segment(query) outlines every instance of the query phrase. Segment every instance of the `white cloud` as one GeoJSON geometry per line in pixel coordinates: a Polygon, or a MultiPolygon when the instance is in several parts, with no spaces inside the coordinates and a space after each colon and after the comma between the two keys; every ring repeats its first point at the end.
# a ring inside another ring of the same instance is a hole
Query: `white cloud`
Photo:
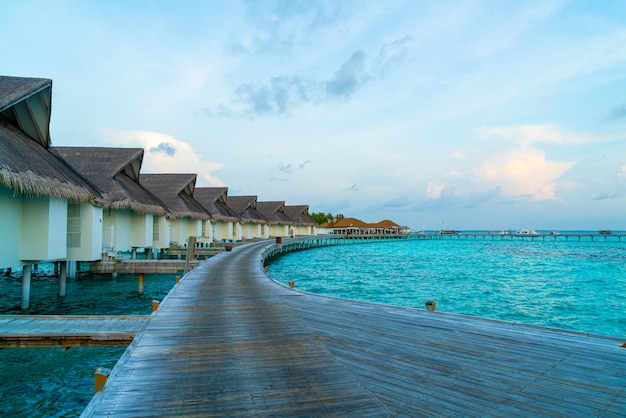
{"type": "Polygon", "coordinates": [[[487,140],[506,142],[521,145],[531,145],[537,143],[547,143],[560,145],[567,144],[567,145],[580,144],[597,140],[597,137],[576,133],[570,133],[564,132],[551,125],[517,125],[513,126],[487,126],[477,127],[473,129],[473,133],[476,138],[487,140]]]}
{"type": "Polygon", "coordinates": [[[575,164],[571,162],[560,162],[547,160],[544,152],[531,147],[523,147],[510,150],[500,155],[492,155],[493,160],[485,162],[474,172],[476,176],[502,188],[503,196],[531,195],[535,200],[556,199],[555,181],[575,164]]]}
{"type": "Polygon", "coordinates": [[[163,133],[144,131],[107,131],[105,140],[113,146],[132,147],[144,148],[144,156],[141,173],[192,173],[197,174],[197,185],[218,187],[225,186],[224,182],[213,173],[223,167],[220,163],[205,161],[201,155],[197,154],[190,144],[163,133]]]}

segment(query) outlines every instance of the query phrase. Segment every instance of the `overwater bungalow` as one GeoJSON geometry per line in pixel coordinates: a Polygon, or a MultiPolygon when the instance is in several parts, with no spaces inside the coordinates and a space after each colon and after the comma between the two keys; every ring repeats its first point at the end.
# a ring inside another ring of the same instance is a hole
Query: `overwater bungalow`
{"type": "Polygon", "coordinates": [[[238,215],[227,205],[228,187],[197,187],[194,192],[194,198],[201,204],[211,217],[211,223],[205,223],[204,228],[203,237],[212,237],[213,241],[224,242],[233,241],[241,239],[241,231],[237,234],[237,229],[241,230],[238,215]]]}
{"type": "Polygon", "coordinates": [[[102,197],[96,189],[52,151],[49,128],[51,113],[51,99],[52,81],[48,79],[0,76],[0,214],[0,229],[2,236],[0,247],[0,268],[23,266],[23,281],[22,308],[28,308],[29,302],[31,265],[47,261],[62,261],[62,271],[67,260],[95,260],[101,255],[100,225],[102,214],[102,197]]]}
{"type": "MultiPolygon", "coordinates": [[[[172,244],[181,247],[185,247],[189,237],[195,237],[198,243],[202,243],[203,233],[203,226],[206,222],[210,223],[210,216],[201,204],[193,198],[197,176],[196,174],[140,174],[139,178],[140,184],[166,204],[173,218],[170,222],[170,240],[172,244]]],[[[209,236],[205,238],[210,243],[213,236],[209,236]]]]}
{"type": "Polygon", "coordinates": [[[306,235],[305,236],[317,235],[318,223],[309,216],[308,208],[309,209],[308,205],[285,205],[284,210],[285,214],[294,222],[294,234],[298,236],[306,235]]]}
{"type": "Polygon", "coordinates": [[[270,228],[269,235],[275,237],[291,236],[295,235],[294,222],[285,213],[285,201],[267,201],[265,202],[257,202],[257,209],[268,219],[270,228]]]}
{"type": "Polygon", "coordinates": [[[242,239],[267,238],[269,237],[269,221],[256,209],[257,201],[257,196],[228,196],[227,201],[227,205],[238,215],[241,227],[241,233],[242,239]]]}
{"type": "Polygon", "coordinates": [[[102,246],[104,251],[113,256],[120,252],[134,251],[139,248],[148,249],[152,248],[161,249],[169,248],[170,238],[169,215],[166,210],[166,205],[141,185],[139,179],[144,152],[141,148],[72,147],[71,147],[55,147],[54,150],[83,177],[96,186],[97,190],[104,196],[104,206],[102,222],[102,246]]]}

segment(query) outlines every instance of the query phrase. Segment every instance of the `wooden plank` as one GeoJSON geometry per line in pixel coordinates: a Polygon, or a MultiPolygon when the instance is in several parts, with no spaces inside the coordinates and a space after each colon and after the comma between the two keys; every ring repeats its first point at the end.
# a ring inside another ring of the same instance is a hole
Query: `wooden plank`
{"type": "Polygon", "coordinates": [[[268,243],[243,245],[214,257],[188,273],[162,302],[157,313],[135,340],[114,369],[104,389],[86,408],[83,416],[128,415],[211,415],[338,416],[537,416],[626,415],[626,352],[619,339],[442,313],[341,300],[303,293],[269,281],[259,260],[268,243]]]}
{"type": "Polygon", "coordinates": [[[84,315],[74,316],[52,315],[0,315],[0,348],[26,348],[58,346],[63,348],[81,346],[125,346],[130,344],[135,336],[145,325],[151,317],[147,316],[108,316],[102,315],[92,316],[84,315]]]}

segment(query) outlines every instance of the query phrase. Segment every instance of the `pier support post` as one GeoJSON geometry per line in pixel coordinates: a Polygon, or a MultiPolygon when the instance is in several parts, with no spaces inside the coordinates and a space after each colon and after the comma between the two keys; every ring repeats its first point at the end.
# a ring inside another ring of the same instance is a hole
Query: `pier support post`
{"type": "Polygon", "coordinates": [[[144,292],[144,273],[138,273],[138,292],[139,294],[143,294],[144,292]]]}
{"type": "Polygon", "coordinates": [[[77,272],[77,263],[74,261],[66,260],[66,276],[70,277],[71,278],[76,278],[77,272]]]}
{"type": "Polygon", "coordinates": [[[58,295],[63,298],[66,294],[67,269],[67,261],[62,261],[60,262],[59,263],[59,270],[60,268],[59,277],[59,291],[58,295]]]}
{"type": "Polygon", "coordinates": [[[22,266],[22,286],[21,305],[21,309],[29,309],[30,291],[32,267],[31,264],[22,266]]]}

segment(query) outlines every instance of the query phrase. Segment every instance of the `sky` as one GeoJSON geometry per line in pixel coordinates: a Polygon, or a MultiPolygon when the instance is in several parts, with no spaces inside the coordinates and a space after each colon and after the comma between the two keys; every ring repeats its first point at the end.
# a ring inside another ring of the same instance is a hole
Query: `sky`
{"type": "Polygon", "coordinates": [[[310,212],[338,213],[373,223],[387,218],[416,230],[461,229],[626,230],[626,8],[623,1],[377,0],[140,1],[4,0],[0,17],[0,75],[53,79],[51,137],[54,146],[144,147],[143,173],[197,173],[197,187],[227,186],[229,195],[256,195],[259,201],[285,201],[287,205],[308,205],[310,212]]]}

